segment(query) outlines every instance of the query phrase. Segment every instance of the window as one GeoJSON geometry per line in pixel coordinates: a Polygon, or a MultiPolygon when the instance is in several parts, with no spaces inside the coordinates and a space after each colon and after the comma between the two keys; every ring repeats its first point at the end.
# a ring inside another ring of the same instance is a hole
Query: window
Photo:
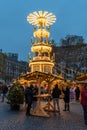
{"type": "Polygon", "coordinates": [[[51,72],[50,66],[44,66],[44,72],[51,72]]]}
{"type": "Polygon", "coordinates": [[[39,66],[35,65],[37,66],[34,66],[34,71],[39,71],[39,66]]]}

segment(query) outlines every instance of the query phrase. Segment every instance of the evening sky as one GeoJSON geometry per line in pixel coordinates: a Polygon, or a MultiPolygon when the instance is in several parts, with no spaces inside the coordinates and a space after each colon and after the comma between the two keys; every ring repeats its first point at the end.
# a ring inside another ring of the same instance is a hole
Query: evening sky
{"type": "Polygon", "coordinates": [[[4,52],[9,52],[18,53],[19,55],[19,60],[23,60],[27,61],[28,54],[30,51],[31,44],[30,43],[31,38],[33,35],[33,27],[28,23],[26,18],[28,14],[29,14],[35,11],[41,11],[39,10],[51,12],[56,15],[57,19],[56,23],[53,24],[51,28],[51,34],[50,38],[54,39],[57,45],[60,45],[60,39],[66,37],[66,35],[76,35],[83,36],[83,37],[86,43],[87,41],[87,0],[0,0],[0,47],[3,51],[4,52]]]}

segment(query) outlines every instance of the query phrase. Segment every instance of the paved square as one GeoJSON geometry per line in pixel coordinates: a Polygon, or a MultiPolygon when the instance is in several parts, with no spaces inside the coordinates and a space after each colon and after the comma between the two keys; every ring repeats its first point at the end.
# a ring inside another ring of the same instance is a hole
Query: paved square
{"type": "Polygon", "coordinates": [[[0,102],[0,130],[87,130],[87,126],[84,125],[83,114],[82,108],[80,104],[81,103],[70,103],[70,112],[64,112],[63,109],[63,102],[64,101],[60,100],[61,113],[59,116],[58,112],[55,116],[51,111],[50,116],[50,118],[42,117],[36,117],[34,116],[26,117],[25,112],[25,110],[17,111],[11,111],[8,104],[6,102],[4,103],[0,102]]]}

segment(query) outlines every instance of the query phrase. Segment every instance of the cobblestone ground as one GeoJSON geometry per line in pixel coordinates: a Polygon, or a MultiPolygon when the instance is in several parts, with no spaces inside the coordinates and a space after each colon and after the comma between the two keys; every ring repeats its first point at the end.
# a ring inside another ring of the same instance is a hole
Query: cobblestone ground
{"type": "Polygon", "coordinates": [[[5,101],[4,103],[0,102],[0,130],[87,130],[87,126],[84,125],[83,114],[82,108],[80,104],[78,103],[71,103],[70,105],[71,109],[70,112],[64,112],[63,109],[63,103],[61,99],[60,104],[61,109],[61,113],[59,116],[58,112],[55,116],[54,113],[50,113],[50,117],[49,118],[43,117],[36,117],[34,116],[26,117],[25,112],[25,110],[22,110],[18,112],[19,111],[11,111],[8,104],[5,101]]]}

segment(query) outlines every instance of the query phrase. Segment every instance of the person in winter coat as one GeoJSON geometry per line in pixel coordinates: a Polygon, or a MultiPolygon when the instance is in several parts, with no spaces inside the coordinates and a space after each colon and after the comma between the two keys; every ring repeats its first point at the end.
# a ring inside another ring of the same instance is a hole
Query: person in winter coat
{"type": "Polygon", "coordinates": [[[27,105],[26,114],[26,115],[30,115],[30,111],[33,100],[33,95],[32,86],[31,84],[29,88],[28,86],[25,90],[25,101],[27,105]]]}
{"type": "Polygon", "coordinates": [[[71,87],[70,90],[70,102],[73,102],[75,98],[75,91],[74,87],[71,87]]]}
{"type": "Polygon", "coordinates": [[[84,116],[84,121],[87,126],[87,85],[86,83],[82,89],[81,94],[81,103],[83,108],[84,116]]]}
{"type": "Polygon", "coordinates": [[[56,106],[57,104],[58,112],[60,112],[59,100],[59,96],[61,95],[61,90],[59,89],[57,84],[56,84],[52,92],[52,95],[54,107],[54,112],[56,112],[56,106]]]}
{"type": "Polygon", "coordinates": [[[75,97],[76,101],[79,101],[80,94],[80,90],[78,86],[76,86],[75,93],[75,97]]]}
{"type": "Polygon", "coordinates": [[[8,88],[6,84],[5,83],[3,84],[1,90],[2,88],[2,102],[4,102],[4,98],[5,98],[8,91],[8,88]]]}
{"type": "Polygon", "coordinates": [[[70,90],[68,86],[62,90],[64,94],[64,99],[65,107],[63,111],[70,111],[70,105],[69,107],[70,97],[70,90]]]}
{"type": "Polygon", "coordinates": [[[33,105],[32,103],[33,111],[36,107],[37,103],[37,97],[36,97],[38,94],[38,88],[36,84],[35,87],[34,85],[32,90],[33,92],[33,105]]]}

